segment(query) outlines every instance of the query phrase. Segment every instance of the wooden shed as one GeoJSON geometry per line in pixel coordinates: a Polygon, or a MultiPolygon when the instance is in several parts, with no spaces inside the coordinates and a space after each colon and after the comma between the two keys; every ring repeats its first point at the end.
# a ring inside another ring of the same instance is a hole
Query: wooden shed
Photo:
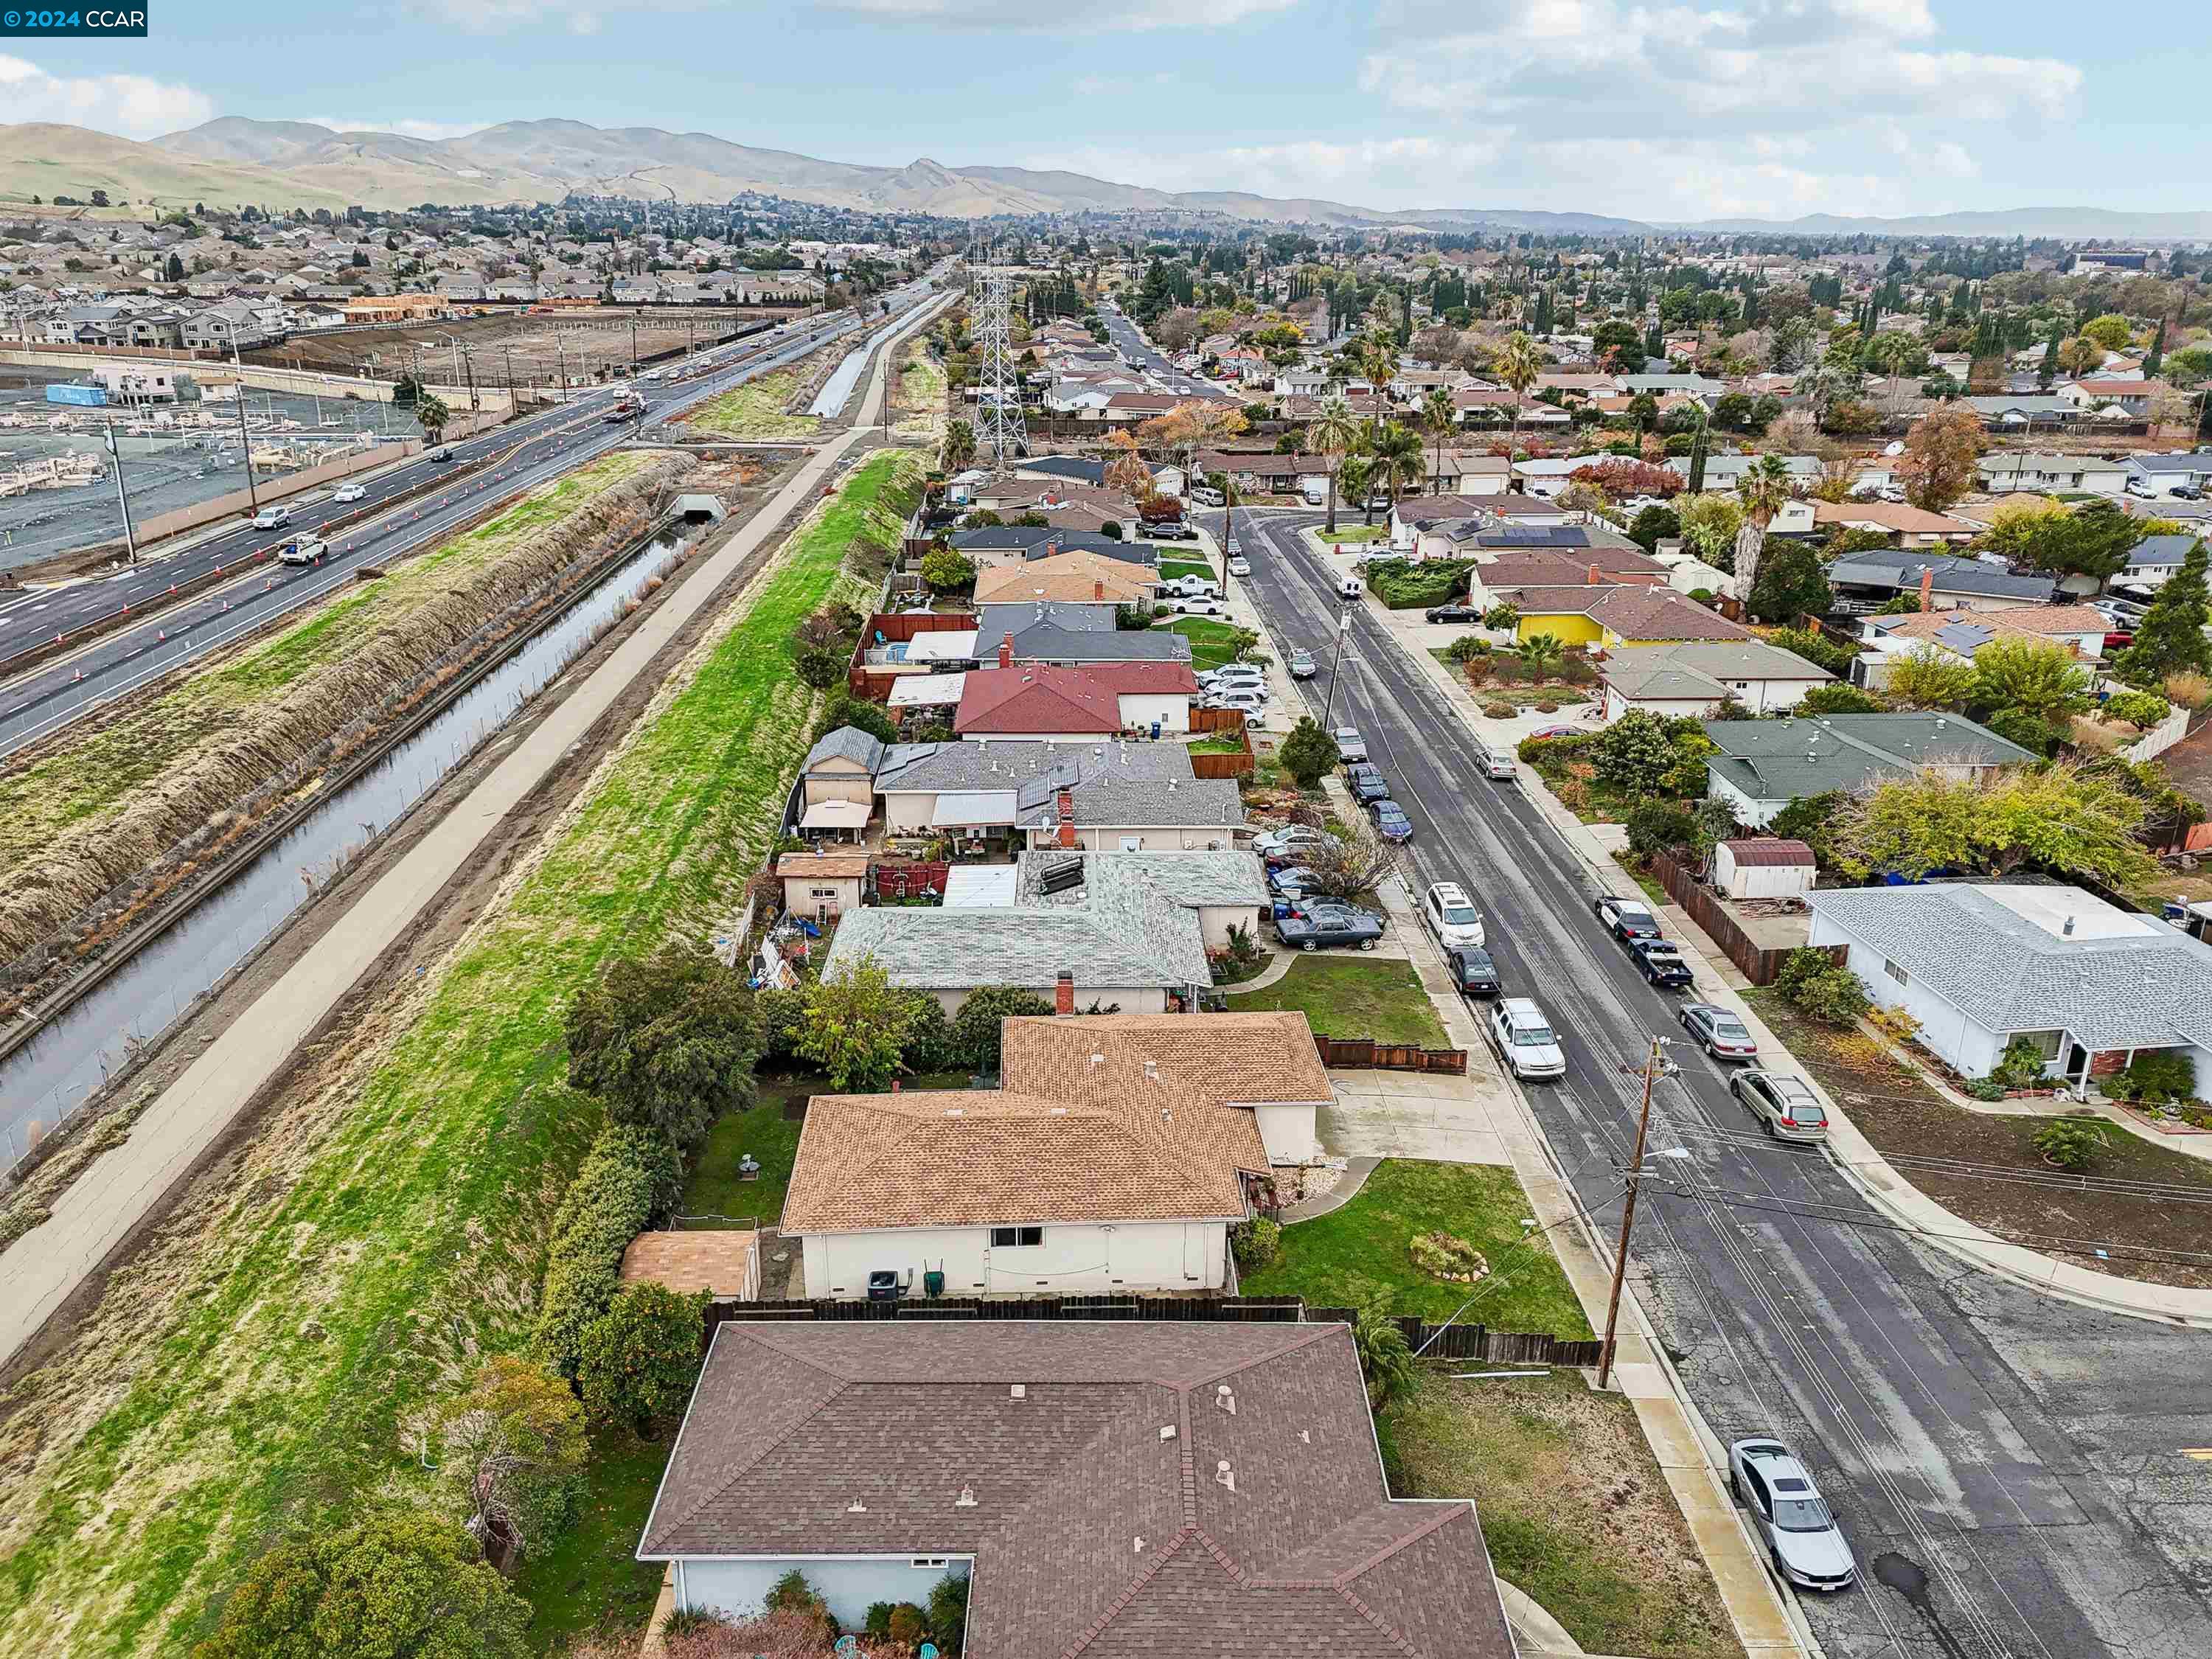
{"type": "Polygon", "coordinates": [[[782,882],[785,908],[790,915],[826,922],[859,908],[872,857],[866,851],[833,852],[819,851],[783,854],[777,861],[773,873],[782,882]]]}
{"type": "Polygon", "coordinates": [[[1814,854],[1804,841],[1765,837],[1725,840],[1717,846],[1714,855],[1713,885],[1730,899],[1799,898],[1814,887],[1817,872],[1814,854]]]}

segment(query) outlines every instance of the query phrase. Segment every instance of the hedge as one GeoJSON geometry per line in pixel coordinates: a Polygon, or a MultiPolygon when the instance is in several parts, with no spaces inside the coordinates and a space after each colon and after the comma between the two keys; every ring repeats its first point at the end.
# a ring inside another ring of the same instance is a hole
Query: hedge
{"type": "Polygon", "coordinates": [[[1441,604],[1466,592],[1472,560],[1429,560],[1417,564],[1401,558],[1373,561],[1365,567],[1365,583],[1387,608],[1395,610],[1419,608],[1441,604]]]}
{"type": "Polygon", "coordinates": [[[641,1232],[671,1216],[684,1188],[683,1161],[673,1144],[656,1131],[636,1126],[613,1126],[602,1132],[584,1159],[555,1217],[535,1342],[546,1361],[568,1378],[575,1375],[582,1330],[605,1312],[619,1285],[620,1263],[629,1244],[641,1232]]]}

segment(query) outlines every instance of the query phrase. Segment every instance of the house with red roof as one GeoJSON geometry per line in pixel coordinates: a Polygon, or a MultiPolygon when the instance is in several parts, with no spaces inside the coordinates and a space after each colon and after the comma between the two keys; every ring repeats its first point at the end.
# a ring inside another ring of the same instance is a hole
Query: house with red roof
{"type": "Polygon", "coordinates": [[[1114,736],[1129,731],[1188,732],[1190,705],[1200,692],[1196,678],[1187,662],[1128,662],[1070,667],[1047,664],[1014,664],[1007,643],[1002,641],[998,665],[967,673],[955,721],[955,732],[963,738],[1013,737],[1074,741],[1114,736]]]}

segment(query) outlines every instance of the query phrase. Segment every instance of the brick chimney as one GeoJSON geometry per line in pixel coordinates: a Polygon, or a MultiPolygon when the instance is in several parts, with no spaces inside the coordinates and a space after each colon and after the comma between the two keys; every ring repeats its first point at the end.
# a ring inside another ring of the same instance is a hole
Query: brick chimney
{"type": "Polygon", "coordinates": [[[1048,557],[1055,555],[1060,550],[1056,538],[1048,538],[1043,547],[1043,556],[1048,557]]]}
{"type": "Polygon", "coordinates": [[[1072,970],[1060,970],[1057,976],[1054,991],[1054,1014],[1060,1016],[1072,1016],[1074,1012],[1074,983],[1072,970]]]}
{"type": "Polygon", "coordinates": [[[1057,792],[1056,803],[1058,820],[1058,845],[1064,848],[1073,848],[1078,845],[1072,790],[1063,788],[1057,792]]]}
{"type": "Polygon", "coordinates": [[[1921,611],[1924,613],[1931,611],[1931,604],[1933,574],[1932,567],[1924,566],[1921,574],[1918,598],[1921,611]]]}
{"type": "Polygon", "coordinates": [[[1094,578],[1094,602],[1103,602],[1105,598],[1103,578],[1094,578]]]}
{"type": "Polygon", "coordinates": [[[998,665],[1002,668],[1012,667],[1013,659],[1013,648],[1011,633],[1003,634],[998,649],[997,659],[998,665]]]}
{"type": "Polygon", "coordinates": [[[1593,562],[1587,568],[1587,585],[1600,585],[1601,579],[1600,566],[1593,562]]]}

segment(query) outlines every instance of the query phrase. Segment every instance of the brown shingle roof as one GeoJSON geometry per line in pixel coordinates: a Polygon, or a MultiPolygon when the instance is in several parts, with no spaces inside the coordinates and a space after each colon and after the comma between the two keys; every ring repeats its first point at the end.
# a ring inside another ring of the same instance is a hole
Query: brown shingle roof
{"type": "Polygon", "coordinates": [[[1525,587],[1518,591],[1517,604],[1522,617],[1572,613],[1588,615],[1627,641],[1731,640],[1756,638],[1754,631],[1723,617],[1667,590],[1626,586],[1585,585],[1580,586],[1525,587]]]}
{"type": "Polygon", "coordinates": [[[867,853],[793,853],[780,855],[773,873],[778,878],[866,878],[872,859],[867,853]]]}
{"type": "Polygon", "coordinates": [[[719,1330],[639,1549],[645,1557],[967,1554],[974,1560],[965,1650],[970,1659],[1188,1656],[1193,1659],[1507,1659],[1513,1650],[1472,1504],[1389,1500],[1352,1343],[1344,1326],[977,1322],[955,1323],[730,1323],[719,1330]]]}

